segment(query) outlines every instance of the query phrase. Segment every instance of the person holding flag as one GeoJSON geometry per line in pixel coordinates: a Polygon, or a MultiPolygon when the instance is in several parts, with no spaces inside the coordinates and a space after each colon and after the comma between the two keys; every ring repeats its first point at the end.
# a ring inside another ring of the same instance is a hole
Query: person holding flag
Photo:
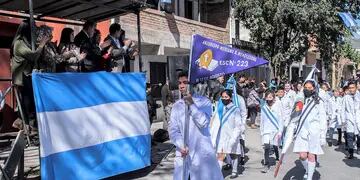
{"type": "Polygon", "coordinates": [[[327,127],[326,110],[325,112],[324,102],[320,98],[318,94],[318,86],[315,80],[311,79],[305,81],[304,86],[304,106],[299,119],[295,133],[294,152],[299,153],[300,159],[304,167],[305,171],[304,179],[312,180],[316,165],[316,156],[324,153],[321,146],[325,140],[327,127]]]}
{"type": "Polygon", "coordinates": [[[262,143],[264,147],[264,169],[260,172],[267,173],[270,168],[270,151],[272,147],[276,156],[276,160],[279,160],[279,153],[278,148],[280,141],[282,133],[283,127],[283,122],[282,118],[283,118],[282,112],[283,110],[281,102],[278,100],[276,100],[275,93],[269,89],[265,94],[265,101],[261,105],[261,109],[260,130],[262,138],[262,143]]]}
{"type": "Polygon", "coordinates": [[[234,94],[231,89],[226,89],[221,92],[221,104],[219,101],[218,109],[220,108],[223,110],[215,114],[211,123],[211,129],[210,131],[211,135],[212,143],[215,148],[217,155],[218,162],[221,168],[226,157],[228,155],[230,156],[233,168],[231,178],[236,178],[238,175],[237,169],[238,165],[238,158],[242,151],[240,142],[240,138],[242,133],[245,129],[245,125],[242,120],[240,109],[234,104],[232,99],[234,94]]]}
{"type": "Polygon", "coordinates": [[[222,180],[223,176],[216,159],[216,154],[211,142],[209,127],[210,119],[212,111],[212,104],[208,98],[202,96],[189,94],[187,91],[189,85],[188,78],[188,74],[185,72],[180,72],[178,76],[178,84],[179,90],[183,98],[175,102],[172,108],[168,130],[171,142],[176,146],[176,155],[174,163],[175,168],[173,180],[187,180],[191,178],[191,180],[222,180]]]}
{"type": "Polygon", "coordinates": [[[305,81],[303,87],[303,99],[296,100],[295,107],[291,115],[291,119],[288,126],[287,125],[284,141],[281,158],[275,170],[274,176],[276,177],[285,154],[287,150],[290,146],[293,141],[294,143],[293,152],[298,153],[302,164],[305,170],[304,179],[312,180],[316,165],[316,156],[324,153],[321,146],[326,141],[327,119],[326,113],[323,100],[319,96],[319,86],[315,80],[315,76],[318,71],[316,67],[313,67],[312,71],[310,72],[305,81]]]}

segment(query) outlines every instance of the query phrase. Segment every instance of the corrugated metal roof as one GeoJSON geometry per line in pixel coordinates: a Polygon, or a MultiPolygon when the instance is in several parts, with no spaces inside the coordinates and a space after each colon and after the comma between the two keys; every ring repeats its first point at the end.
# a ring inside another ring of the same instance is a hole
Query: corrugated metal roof
{"type": "MultiPolygon", "coordinates": [[[[37,18],[46,17],[52,17],[68,19],[80,21],[84,21],[89,20],[96,21],[106,19],[115,16],[119,15],[133,12],[137,9],[143,8],[146,4],[146,0],[33,0],[33,6],[34,14],[37,18]]],[[[26,13],[29,11],[28,0],[0,0],[0,10],[14,11],[19,12],[26,13]]]]}

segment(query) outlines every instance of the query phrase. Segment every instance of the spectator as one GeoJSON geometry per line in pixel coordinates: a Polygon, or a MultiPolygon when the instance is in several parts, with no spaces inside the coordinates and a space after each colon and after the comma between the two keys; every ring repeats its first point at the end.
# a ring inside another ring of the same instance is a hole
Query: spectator
{"type": "Polygon", "coordinates": [[[172,92],[170,90],[169,81],[167,78],[166,82],[161,89],[161,93],[162,99],[163,108],[165,116],[163,124],[163,129],[167,130],[168,128],[168,123],[170,119],[170,115],[172,104],[174,103],[172,95],[172,92]]]}
{"type": "MultiPolygon", "coordinates": [[[[57,50],[55,43],[48,41],[45,45],[42,53],[39,59],[35,63],[34,69],[40,72],[55,73],[57,65],[65,61],[64,56],[60,55],[57,50]]],[[[44,37],[48,37],[50,41],[53,38],[52,33],[53,29],[50,27],[45,25],[41,25],[37,30],[37,43],[40,43],[41,41],[44,37]]]]}
{"type": "Polygon", "coordinates": [[[121,28],[120,24],[116,23],[112,24],[109,29],[109,34],[105,39],[105,41],[110,41],[111,49],[110,54],[111,52],[111,61],[110,66],[113,72],[122,72],[122,70],[125,64],[125,60],[124,57],[128,54],[133,43],[131,40],[124,40],[123,42],[124,46],[120,45],[122,44],[119,40],[121,37],[121,28]]]}
{"type": "Polygon", "coordinates": [[[225,90],[224,84],[225,80],[224,76],[220,76],[222,77],[218,77],[215,82],[211,83],[210,88],[210,99],[211,97],[213,101],[218,101],[220,97],[220,92],[224,90],[225,90]]]}
{"type": "Polygon", "coordinates": [[[62,31],[60,41],[58,48],[58,52],[65,57],[65,62],[57,68],[57,72],[64,72],[62,71],[71,72],[79,72],[80,70],[80,62],[86,57],[86,53],[81,53],[80,55],[80,48],[76,47],[74,43],[74,30],[70,28],[64,28],[62,31]]]}
{"type": "Polygon", "coordinates": [[[253,129],[257,128],[256,124],[255,126],[255,121],[256,119],[259,106],[259,100],[260,100],[258,95],[256,91],[255,90],[255,83],[249,83],[249,86],[248,86],[250,90],[249,97],[247,99],[247,103],[250,119],[250,121],[249,126],[253,129]]]}
{"type": "Polygon", "coordinates": [[[150,123],[151,125],[153,121],[153,117],[156,116],[156,107],[157,105],[152,95],[152,89],[150,84],[148,82],[146,85],[146,96],[147,94],[146,98],[147,100],[148,110],[150,123]]]}
{"type": "Polygon", "coordinates": [[[12,78],[13,84],[18,86],[19,91],[19,95],[21,99],[22,107],[24,111],[25,119],[26,123],[29,124],[29,118],[30,112],[34,113],[35,111],[33,91],[32,88],[31,75],[34,63],[38,60],[45,45],[50,39],[50,37],[44,36],[39,42],[37,49],[33,51],[31,48],[31,34],[30,23],[27,21],[23,21],[19,26],[11,46],[10,53],[12,78]]]}
{"type": "Polygon", "coordinates": [[[201,82],[197,84],[192,88],[194,89],[194,93],[195,93],[201,96],[205,96],[208,97],[208,86],[207,82],[201,82]]]}
{"type": "Polygon", "coordinates": [[[275,78],[276,79],[272,79],[270,82],[269,89],[272,91],[276,91],[277,89],[277,79],[275,78]]]}
{"type": "Polygon", "coordinates": [[[247,79],[244,75],[240,75],[239,80],[237,84],[237,88],[238,94],[244,97],[244,99],[246,99],[250,96],[249,95],[248,80],[247,79]]]}
{"type": "Polygon", "coordinates": [[[101,32],[97,29],[95,29],[95,31],[94,35],[92,39],[92,46],[93,58],[95,58],[98,63],[96,63],[97,65],[96,69],[100,71],[106,70],[106,62],[107,62],[110,55],[110,53],[111,49],[106,50],[106,46],[107,48],[109,46],[111,42],[109,40],[104,42],[105,43],[100,44],[101,40],[101,32]]]}
{"type": "Polygon", "coordinates": [[[83,53],[83,52],[87,54],[83,62],[82,60],[81,67],[81,71],[84,72],[91,72],[98,71],[100,60],[99,56],[96,55],[96,52],[94,52],[94,44],[93,39],[92,41],[95,31],[96,27],[96,23],[95,22],[87,21],[83,26],[83,28],[81,32],[77,34],[74,40],[75,45],[80,48],[80,52],[83,53]]]}
{"type": "Polygon", "coordinates": [[[265,97],[265,93],[267,90],[267,86],[266,82],[261,82],[258,89],[259,98],[262,99],[266,98],[265,97]]]}
{"type": "MultiPolygon", "coordinates": [[[[139,55],[139,51],[136,47],[135,49],[135,45],[136,44],[132,43],[132,46],[129,51],[127,55],[124,56],[125,61],[123,69],[122,73],[123,72],[130,72],[130,62],[131,60],[135,60],[135,56],[139,55]]],[[[121,30],[121,35],[119,39],[119,40],[121,44],[121,46],[124,46],[125,45],[124,42],[126,40],[125,31],[123,30],[121,30]]]]}
{"type": "Polygon", "coordinates": [[[88,21],[84,23],[82,31],[81,31],[75,36],[74,41],[74,42],[76,46],[81,48],[85,44],[91,44],[91,39],[93,36],[95,32],[96,27],[96,23],[91,21],[88,21]]]}

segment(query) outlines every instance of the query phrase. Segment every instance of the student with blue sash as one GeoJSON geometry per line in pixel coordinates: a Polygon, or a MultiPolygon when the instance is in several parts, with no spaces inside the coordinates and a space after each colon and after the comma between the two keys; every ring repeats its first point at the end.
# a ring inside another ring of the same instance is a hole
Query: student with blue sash
{"type": "Polygon", "coordinates": [[[282,133],[283,127],[282,112],[283,110],[281,102],[278,100],[276,100],[275,94],[269,89],[265,94],[265,101],[261,105],[261,109],[260,130],[262,139],[262,143],[264,147],[264,169],[260,172],[267,173],[270,168],[270,150],[272,147],[276,156],[276,160],[279,160],[279,153],[278,149],[279,143],[282,133]]]}
{"type": "Polygon", "coordinates": [[[222,108],[222,111],[216,111],[221,113],[216,113],[212,120],[210,132],[213,145],[217,153],[217,157],[220,168],[223,166],[225,157],[229,155],[232,161],[232,174],[230,178],[236,178],[238,175],[238,161],[236,160],[242,152],[240,142],[241,135],[244,130],[245,132],[245,124],[242,120],[242,116],[240,108],[233,104],[232,99],[233,94],[231,90],[227,89],[220,92],[222,106],[217,108],[222,108]]]}
{"type": "Polygon", "coordinates": [[[311,180],[315,171],[316,163],[316,156],[324,154],[321,146],[326,142],[327,120],[326,112],[323,100],[319,96],[319,91],[317,82],[313,79],[307,79],[304,84],[304,91],[303,89],[304,97],[303,102],[304,104],[299,120],[296,124],[295,133],[294,138],[295,136],[294,147],[293,152],[298,153],[300,157],[301,162],[305,170],[304,179],[311,180]]]}

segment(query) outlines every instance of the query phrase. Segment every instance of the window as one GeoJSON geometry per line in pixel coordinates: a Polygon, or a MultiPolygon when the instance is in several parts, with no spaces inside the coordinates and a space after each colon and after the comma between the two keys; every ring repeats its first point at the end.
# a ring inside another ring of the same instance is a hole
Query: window
{"type": "Polygon", "coordinates": [[[189,19],[193,19],[193,2],[190,0],[185,0],[185,18],[189,19]]]}

